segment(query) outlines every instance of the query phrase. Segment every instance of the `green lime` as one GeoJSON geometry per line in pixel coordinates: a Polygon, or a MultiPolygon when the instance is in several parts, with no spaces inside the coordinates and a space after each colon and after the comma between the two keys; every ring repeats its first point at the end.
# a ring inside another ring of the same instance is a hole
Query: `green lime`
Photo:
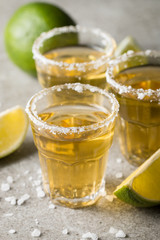
{"type": "Polygon", "coordinates": [[[38,36],[43,32],[47,31],[55,27],[59,27],[71,25],[75,25],[75,21],[66,13],[63,10],[56,6],[48,3],[38,2],[34,2],[36,3],[31,3],[24,5],[17,10],[13,15],[9,21],[6,27],[5,32],[5,43],[8,54],[12,61],[18,66],[25,71],[31,74],[35,75],[36,71],[32,53],[32,47],[33,43],[38,36]]]}
{"type": "Polygon", "coordinates": [[[136,52],[141,50],[141,49],[137,43],[132,36],[128,36],[125,38],[119,43],[115,52],[115,56],[117,57],[125,53],[129,50],[135,51],[136,52]]]}
{"type": "Polygon", "coordinates": [[[120,184],[114,192],[115,195],[121,200],[131,205],[138,207],[148,207],[158,205],[160,204],[160,149],[156,152],[138,168],[127,178],[120,184]]]}

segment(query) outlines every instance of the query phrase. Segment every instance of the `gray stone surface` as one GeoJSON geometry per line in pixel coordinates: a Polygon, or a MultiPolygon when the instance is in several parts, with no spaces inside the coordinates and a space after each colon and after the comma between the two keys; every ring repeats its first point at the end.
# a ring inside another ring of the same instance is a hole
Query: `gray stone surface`
{"type": "MultiPolygon", "coordinates": [[[[31,232],[36,228],[41,229],[42,235],[37,239],[48,240],[80,240],[83,233],[90,231],[97,234],[100,240],[109,240],[116,239],[114,235],[108,233],[109,228],[112,226],[118,229],[122,229],[127,235],[129,239],[136,240],[160,240],[160,207],[144,209],[138,209],[125,204],[117,200],[110,202],[103,198],[94,206],[83,209],[76,210],[64,208],[59,206],[55,209],[48,209],[49,201],[48,197],[39,200],[36,195],[36,191],[29,180],[31,176],[33,180],[38,179],[37,170],[39,167],[39,162],[37,152],[32,140],[31,130],[29,129],[27,137],[20,149],[8,157],[0,160],[0,184],[6,181],[7,176],[13,176],[14,182],[11,186],[11,190],[5,193],[0,190],[0,240],[8,240],[12,239],[23,240],[33,239],[31,232]],[[23,206],[13,206],[4,200],[5,197],[12,196],[19,197],[26,193],[30,194],[30,198],[23,206]],[[63,235],[62,230],[66,228],[70,231],[68,235],[63,235]],[[7,233],[10,229],[14,229],[18,232],[14,234],[7,233]],[[6,213],[13,213],[13,216],[5,216],[6,213]],[[38,219],[39,225],[37,226],[34,219],[38,219]],[[28,174],[24,176],[25,170],[29,170],[28,174]]],[[[131,35],[136,38],[143,48],[149,48],[156,49],[160,48],[159,44],[160,34],[160,19],[159,15],[160,9],[160,0],[98,0],[79,1],[69,0],[57,0],[51,1],[64,8],[74,17],[79,24],[94,27],[99,27],[113,35],[118,42],[127,35],[131,35]]],[[[18,104],[25,106],[29,98],[36,92],[41,89],[37,80],[24,73],[11,63],[5,52],[3,41],[3,30],[8,19],[17,8],[24,3],[29,2],[28,0],[0,0],[0,31],[1,35],[0,40],[0,111],[18,104]]],[[[110,194],[122,180],[114,178],[117,171],[121,171],[126,178],[134,168],[126,162],[120,153],[116,137],[110,152],[106,178],[106,189],[110,194]],[[116,157],[121,157],[124,161],[119,164],[116,163],[116,157]]]]}

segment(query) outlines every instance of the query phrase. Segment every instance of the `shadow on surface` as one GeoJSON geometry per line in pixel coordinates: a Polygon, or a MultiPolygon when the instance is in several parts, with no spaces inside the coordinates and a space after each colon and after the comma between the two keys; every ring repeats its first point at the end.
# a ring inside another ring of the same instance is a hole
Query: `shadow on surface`
{"type": "Polygon", "coordinates": [[[8,165],[14,164],[15,162],[22,161],[27,158],[28,158],[29,161],[29,158],[28,157],[34,154],[37,150],[34,144],[33,139],[29,138],[26,138],[26,139],[22,145],[21,144],[20,148],[13,153],[8,156],[4,157],[5,158],[0,159],[0,168],[4,167],[8,165]]]}

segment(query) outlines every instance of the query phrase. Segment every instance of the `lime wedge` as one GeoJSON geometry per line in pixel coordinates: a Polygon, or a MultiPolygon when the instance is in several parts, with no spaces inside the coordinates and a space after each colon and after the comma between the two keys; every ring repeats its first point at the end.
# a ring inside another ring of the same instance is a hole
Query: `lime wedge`
{"type": "Polygon", "coordinates": [[[115,57],[117,57],[125,53],[130,50],[134,51],[136,52],[141,50],[141,49],[134,39],[133,38],[132,36],[128,36],[122,40],[117,47],[116,51],[115,52],[115,57]]]}
{"type": "Polygon", "coordinates": [[[0,158],[4,157],[15,151],[22,143],[26,135],[28,127],[28,118],[23,108],[19,106],[15,106],[14,108],[8,109],[7,110],[0,113],[0,158]]]}
{"type": "Polygon", "coordinates": [[[160,204],[160,149],[156,152],[137,169],[127,178],[118,186],[114,192],[115,195],[121,200],[127,203],[137,207],[148,207],[158,205],[160,204]]]}

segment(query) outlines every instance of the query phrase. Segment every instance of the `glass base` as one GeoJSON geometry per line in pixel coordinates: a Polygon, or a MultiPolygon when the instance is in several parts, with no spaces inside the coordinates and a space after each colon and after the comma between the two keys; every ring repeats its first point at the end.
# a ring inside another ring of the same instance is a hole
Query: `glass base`
{"type": "Polygon", "coordinates": [[[144,163],[146,159],[139,158],[139,157],[135,155],[130,155],[132,156],[124,154],[123,154],[127,161],[132,165],[136,167],[137,167],[144,163]]]}
{"type": "Polygon", "coordinates": [[[85,197],[81,198],[69,199],[62,196],[63,197],[51,198],[51,199],[53,203],[59,205],[71,208],[80,208],[92,205],[101,197],[105,195],[105,181],[103,180],[102,184],[99,190],[95,193],[85,197]]]}

